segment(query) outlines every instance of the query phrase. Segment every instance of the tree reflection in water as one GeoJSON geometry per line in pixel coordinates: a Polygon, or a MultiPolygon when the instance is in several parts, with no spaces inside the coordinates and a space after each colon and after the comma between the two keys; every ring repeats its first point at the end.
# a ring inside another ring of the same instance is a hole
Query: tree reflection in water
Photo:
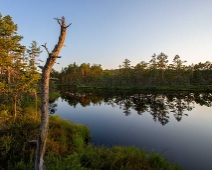
{"type": "Polygon", "coordinates": [[[123,110],[123,113],[127,116],[131,115],[131,110],[134,110],[140,115],[145,112],[149,113],[153,116],[153,120],[161,123],[161,125],[166,125],[169,121],[169,114],[172,112],[175,118],[178,122],[182,120],[183,116],[188,116],[187,111],[191,111],[194,107],[195,103],[206,106],[211,107],[212,105],[212,93],[200,93],[182,92],[162,93],[164,94],[150,93],[127,92],[123,92],[100,90],[81,90],[81,91],[66,89],[61,91],[62,99],[68,102],[70,106],[76,107],[78,103],[79,104],[84,107],[92,105],[100,105],[104,104],[109,105],[113,107],[118,107],[123,110]]]}

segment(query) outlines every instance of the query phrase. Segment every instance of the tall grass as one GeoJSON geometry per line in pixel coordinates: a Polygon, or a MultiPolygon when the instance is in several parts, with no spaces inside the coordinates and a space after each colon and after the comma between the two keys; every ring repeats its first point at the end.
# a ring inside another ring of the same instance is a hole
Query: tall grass
{"type": "MultiPolygon", "coordinates": [[[[103,147],[96,147],[89,143],[90,135],[88,127],[78,124],[74,124],[66,120],[62,120],[59,116],[50,116],[50,121],[48,138],[47,143],[47,149],[45,157],[45,162],[46,170],[66,170],[70,169],[79,170],[137,170],[141,169],[150,170],[182,170],[182,168],[175,164],[171,165],[167,160],[161,157],[161,155],[156,153],[148,154],[143,150],[133,147],[126,147],[116,146],[112,148],[103,147]]],[[[33,169],[35,150],[35,146],[27,141],[37,139],[38,128],[40,122],[30,117],[26,117],[22,116],[22,118],[18,118],[15,122],[8,120],[5,122],[5,126],[1,126],[0,137],[0,169],[19,170],[29,170],[33,169]]]]}

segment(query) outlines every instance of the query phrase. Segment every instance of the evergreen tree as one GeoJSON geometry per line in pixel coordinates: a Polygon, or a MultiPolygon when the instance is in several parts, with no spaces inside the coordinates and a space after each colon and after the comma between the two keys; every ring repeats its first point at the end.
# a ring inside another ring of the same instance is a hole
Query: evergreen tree
{"type": "Polygon", "coordinates": [[[153,54],[152,59],[149,61],[150,65],[149,66],[151,73],[152,76],[150,77],[153,77],[153,84],[155,87],[156,83],[157,69],[157,61],[156,54],[153,54]]]}
{"type": "Polygon", "coordinates": [[[22,64],[23,60],[23,55],[22,55],[25,50],[25,46],[22,46],[20,43],[23,37],[17,34],[17,32],[18,26],[12,21],[12,17],[8,15],[4,17],[0,14],[0,66],[3,70],[3,74],[5,75],[6,84],[9,85],[12,83],[11,80],[16,74],[15,68],[17,68],[17,64],[22,64]]]}
{"type": "Polygon", "coordinates": [[[17,32],[18,26],[12,21],[12,17],[8,15],[4,17],[0,14],[0,57],[1,79],[1,89],[0,93],[2,93],[3,94],[5,99],[9,102],[13,101],[13,106],[14,118],[16,117],[17,113],[17,101],[21,98],[18,96],[22,95],[22,92],[29,90],[31,85],[36,82],[39,78],[39,74],[32,74],[32,72],[31,68],[29,64],[29,60],[28,56],[25,55],[26,48],[20,44],[20,40],[21,41],[23,37],[17,34],[17,32]]]}
{"type": "Polygon", "coordinates": [[[181,60],[179,55],[176,55],[173,60],[173,70],[175,70],[176,78],[175,82],[178,84],[182,83],[183,79],[183,73],[185,70],[185,65],[182,65],[188,61],[183,61],[181,60]]]}
{"type": "Polygon", "coordinates": [[[30,45],[28,50],[27,48],[27,52],[29,57],[29,65],[33,73],[36,72],[37,69],[36,64],[40,64],[35,62],[37,62],[37,58],[39,57],[40,53],[42,53],[42,52],[36,41],[32,41],[31,46],[30,45]]]}
{"type": "Polygon", "coordinates": [[[164,84],[164,73],[167,67],[168,59],[167,61],[168,56],[163,53],[162,53],[158,55],[157,58],[157,64],[158,68],[161,73],[161,83],[164,84]]]}

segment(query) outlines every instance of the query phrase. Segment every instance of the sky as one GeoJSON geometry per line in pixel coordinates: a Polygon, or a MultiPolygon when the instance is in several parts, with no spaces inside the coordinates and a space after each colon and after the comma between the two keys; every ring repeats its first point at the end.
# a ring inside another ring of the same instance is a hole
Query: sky
{"type": "MultiPolygon", "coordinates": [[[[34,39],[40,45],[47,43],[47,47],[51,51],[57,42],[60,31],[60,27],[54,18],[65,16],[67,24],[73,23],[68,29],[65,44],[60,54],[62,58],[57,60],[60,64],[54,66],[54,69],[59,71],[63,68],[75,62],[79,65],[83,63],[97,64],[101,64],[104,69],[117,69],[119,65],[122,65],[125,59],[130,60],[132,67],[142,61],[149,62],[154,53],[158,55],[162,52],[168,55],[169,64],[171,63],[175,55],[179,55],[182,60],[186,60],[188,64],[210,61],[212,63],[212,0],[0,0],[0,12],[3,16],[10,15],[13,19],[14,23],[18,25],[18,34],[23,36],[22,45],[29,46],[34,39]]],[[[44,48],[40,58],[45,61],[48,56],[44,48]]]]}

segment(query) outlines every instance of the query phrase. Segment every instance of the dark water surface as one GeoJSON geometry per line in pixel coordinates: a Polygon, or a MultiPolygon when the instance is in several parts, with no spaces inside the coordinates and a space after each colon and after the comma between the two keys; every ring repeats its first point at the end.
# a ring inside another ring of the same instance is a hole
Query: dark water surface
{"type": "Polygon", "coordinates": [[[149,152],[153,150],[160,153],[171,162],[176,162],[187,170],[212,170],[212,94],[208,93],[192,93],[188,92],[178,93],[180,92],[171,93],[157,94],[137,92],[127,92],[97,91],[83,91],[79,92],[66,89],[63,93],[62,97],[56,101],[57,105],[55,114],[57,114],[70,121],[83,124],[88,125],[92,135],[92,142],[96,145],[104,145],[111,146],[115,145],[134,146],[141,148],[146,148],[149,152]]]}

